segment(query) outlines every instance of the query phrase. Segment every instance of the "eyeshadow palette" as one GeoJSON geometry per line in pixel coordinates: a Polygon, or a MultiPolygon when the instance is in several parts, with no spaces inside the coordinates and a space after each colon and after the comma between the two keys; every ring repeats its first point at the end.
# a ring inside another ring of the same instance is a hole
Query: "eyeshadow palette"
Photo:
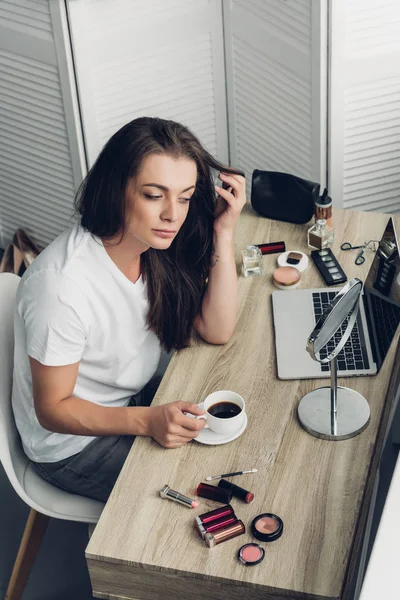
{"type": "Polygon", "coordinates": [[[314,261],[324,280],[327,285],[337,285],[347,281],[347,277],[330,248],[325,248],[320,250],[315,250],[311,252],[311,256],[314,261]]]}
{"type": "Polygon", "coordinates": [[[280,538],[283,532],[283,522],[280,517],[272,513],[264,513],[257,516],[252,522],[251,528],[253,536],[262,541],[271,542],[280,538]]]}

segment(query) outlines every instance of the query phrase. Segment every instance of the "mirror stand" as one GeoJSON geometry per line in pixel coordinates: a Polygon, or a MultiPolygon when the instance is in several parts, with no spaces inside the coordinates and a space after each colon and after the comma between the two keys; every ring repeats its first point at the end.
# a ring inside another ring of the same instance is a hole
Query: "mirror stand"
{"type": "Polygon", "coordinates": [[[370,409],[367,400],[359,393],[348,388],[337,385],[337,358],[336,355],[330,363],[331,373],[331,386],[317,388],[303,397],[298,405],[298,417],[304,429],[310,434],[323,439],[332,440],[344,440],[355,436],[362,432],[368,424],[370,416],[370,409]]]}

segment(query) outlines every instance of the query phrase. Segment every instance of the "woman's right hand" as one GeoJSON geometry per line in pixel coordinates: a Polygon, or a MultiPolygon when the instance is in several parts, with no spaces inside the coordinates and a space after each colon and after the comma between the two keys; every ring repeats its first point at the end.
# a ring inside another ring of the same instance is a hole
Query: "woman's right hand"
{"type": "Polygon", "coordinates": [[[183,401],[178,401],[149,408],[148,417],[148,435],[164,447],[170,449],[179,447],[190,441],[197,436],[200,430],[204,428],[206,422],[202,419],[195,419],[184,414],[189,413],[196,416],[205,414],[205,411],[199,408],[197,404],[183,401]]]}

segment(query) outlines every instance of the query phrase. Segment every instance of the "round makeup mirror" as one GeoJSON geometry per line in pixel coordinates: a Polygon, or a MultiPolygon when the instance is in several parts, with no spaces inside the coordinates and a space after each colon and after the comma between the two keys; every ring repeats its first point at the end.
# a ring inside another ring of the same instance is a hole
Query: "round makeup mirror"
{"type": "Polygon", "coordinates": [[[363,284],[359,279],[355,278],[348,282],[330,303],[317,323],[307,342],[307,350],[313,359],[323,364],[330,363],[331,377],[331,383],[330,387],[317,388],[302,398],[298,407],[298,416],[301,424],[306,431],[317,437],[330,440],[341,440],[348,439],[362,432],[368,424],[370,416],[370,410],[367,400],[359,393],[348,388],[337,385],[337,356],[344,346],[350,336],[358,314],[360,297],[363,284]],[[333,342],[333,348],[324,359],[320,357],[320,351],[327,347],[331,348],[333,342]]]}

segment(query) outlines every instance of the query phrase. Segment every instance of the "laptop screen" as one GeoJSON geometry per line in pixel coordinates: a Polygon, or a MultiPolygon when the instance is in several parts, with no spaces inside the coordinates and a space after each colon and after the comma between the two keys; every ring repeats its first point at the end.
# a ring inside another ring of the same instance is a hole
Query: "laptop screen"
{"type": "Polygon", "coordinates": [[[373,354],[379,370],[383,363],[400,322],[400,266],[399,245],[392,218],[390,218],[380,242],[364,285],[364,301],[368,322],[373,354]]]}

